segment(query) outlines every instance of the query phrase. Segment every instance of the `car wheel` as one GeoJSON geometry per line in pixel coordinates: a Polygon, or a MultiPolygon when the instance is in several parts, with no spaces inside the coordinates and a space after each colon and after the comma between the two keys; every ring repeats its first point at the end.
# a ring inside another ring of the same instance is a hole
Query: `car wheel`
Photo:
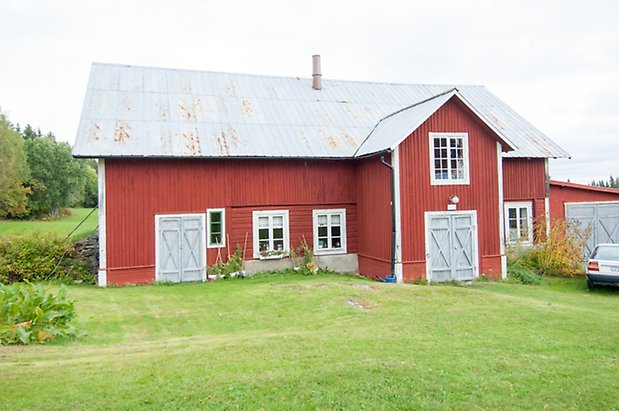
{"type": "Polygon", "coordinates": [[[595,284],[589,279],[588,280],[587,278],[586,283],[588,289],[593,289],[595,288],[595,284]]]}

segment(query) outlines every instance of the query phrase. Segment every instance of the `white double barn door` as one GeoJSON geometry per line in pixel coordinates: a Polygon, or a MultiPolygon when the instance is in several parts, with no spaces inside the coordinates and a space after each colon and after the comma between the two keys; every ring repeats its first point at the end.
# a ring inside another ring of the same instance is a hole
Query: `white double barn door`
{"type": "Polygon", "coordinates": [[[206,275],[205,234],[205,216],[201,214],[185,214],[181,215],[156,215],[156,280],[170,282],[204,281],[206,275]]]}
{"type": "Polygon", "coordinates": [[[599,202],[597,203],[567,203],[565,206],[565,214],[566,218],[576,222],[585,235],[589,235],[588,239],[585,245],[584,256],[589,256],[595,246],[602,243],[610,243],[619,244],[619,202],[599,202]]]}
{"type": "Polygon", "coordinates": [[[425,212],[426,234],[426,267],[427,279],[433,282],[456,281],[470,280],[477,277],[479,272],[478,261],[477,228],[477,216],[476,211],[458,211],[454,212],[425,212]]]}

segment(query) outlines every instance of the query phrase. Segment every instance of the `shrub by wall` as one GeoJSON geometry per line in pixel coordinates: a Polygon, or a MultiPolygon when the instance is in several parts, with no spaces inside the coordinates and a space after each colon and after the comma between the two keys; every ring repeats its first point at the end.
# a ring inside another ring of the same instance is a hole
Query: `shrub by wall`
{"type": "MultiPolygon", "coordinates": [[[[584,275],[583,262],[583,251],[587,240],[590,234],[590,230],[582,230],[577,223],[563,219],[557,219],[552,221],[550,233],[546,236],[545,232],[535,236],[544,240],[530,246],[525,246],[518,244],[510,245],[507,250],[507,254],[509,266],[513,266],[514,277],[519,277],[525,281],[529,281],[533,278],[525,271],[530,271],[543,276],[563,276],[568,277],[584,275]]],[[[536,224],[537,229],[545,230],[546,225],[544,219],[536,224]]],[[[510,270],[508,266],[508,276],[510,270]]]]}
{"type": "Polygon", "coordinates": [[[87,264],[75,258],[75,252],[73,243],[52,233],[35,233],[27,235],[19,234],[0,237],[0,283],[8,284],[23,281],[36,282],[44,280],[58,280],[69,283],[94,283],[94,275],[89,272],[87,264]]]}

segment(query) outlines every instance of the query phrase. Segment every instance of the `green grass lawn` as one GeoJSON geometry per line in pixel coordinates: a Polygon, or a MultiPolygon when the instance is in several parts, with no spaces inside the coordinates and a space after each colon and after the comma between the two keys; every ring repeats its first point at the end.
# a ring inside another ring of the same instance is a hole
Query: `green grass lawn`
{"type": "Polygon", "coordinates": [[[265,275],[249,279],[200,284],[114,288],[70,287],[69,295],[78,300],[79,321],[87,336],[57,345],[0,348],[0,409],[193,409],[197,408],[298,409],[616,409],[619,405],[619,290],[586,290],[583,279],[548,279],[541,287],[492,282],[463,286],[395,286],[339,275],[302,276],[265,275]]]}
{"type": "MultiPolygon", "coordinates": [[[[63,237],[69,234],[88,214],[93,209],[79,208],[70,208],[71,216],[60,218],[49,221],[22,221],[0,220],[0,236],[8,234],[20,233],[43,232],[53,232],[63,237]]],[[[96,211],[72,234],[71,238],[78,239],[82,238],[95,231],[98,224],[98,215],[96,211]]]]}

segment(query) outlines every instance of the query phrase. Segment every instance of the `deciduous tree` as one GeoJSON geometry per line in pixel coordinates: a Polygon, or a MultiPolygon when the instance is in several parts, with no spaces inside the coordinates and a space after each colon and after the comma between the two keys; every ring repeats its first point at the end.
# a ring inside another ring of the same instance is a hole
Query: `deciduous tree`
{"type": "Polygon", "coordinates": [[[29,170],[24,149],[23,141],[20,135],[2,113],[0,113],[0,218],[9,217],[21,217],[27,213],[25,206],[27,200],[26,196],[29,192],[28,188],[23,186],[23,182],[27,181],[29,177],[29,170]]]}

